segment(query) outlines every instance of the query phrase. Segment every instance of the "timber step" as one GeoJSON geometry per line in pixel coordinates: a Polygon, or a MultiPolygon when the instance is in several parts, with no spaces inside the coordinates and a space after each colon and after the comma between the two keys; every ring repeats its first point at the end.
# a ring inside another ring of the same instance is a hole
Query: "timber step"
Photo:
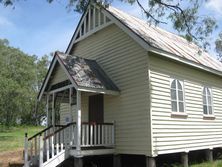
{"type": "Polygon", "coordinates": [[[24,163],[9,163],[9,167],[23,167],[24,165],[24,163]]]}

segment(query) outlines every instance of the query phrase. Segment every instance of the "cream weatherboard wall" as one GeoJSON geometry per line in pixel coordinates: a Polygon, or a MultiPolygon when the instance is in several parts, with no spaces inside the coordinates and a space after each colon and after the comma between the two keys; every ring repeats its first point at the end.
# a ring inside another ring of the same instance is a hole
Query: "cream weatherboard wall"
{"type": "MultiPolygon", "coordinates": [[[[119,96],[104,95],[104,116],[105,122],[110,122],[115,121],[115,130],[116,148],[115,146],[116,153],[129,154],[139,154],[150,155],[150,137],[149,133],[150,127],[149,123],[148,82],[148,59],[147,52],[141,47],[130,37],[115,25],[113,24],[103,29],[81,41],[75,44],[72,50],[71,54],[82,57],[96,60],[103,69],[119,88],[121,92],[119,96]]],[[[81,102],[86,104],[88,102],[81,102]]]]}
{"type": "MultiPolygon", "coordinates": [[[[81,108],[82,113],[81,118],[82,122],[88,122],[88,99],[89,93],[83,92],[82,93],[82,99],[81,97],[82,101],[81,108]]],[[[66,119],[68,117],[70,117],[70,112],[69,103],[61,103],[60,106],[60,123],[64,125],[67,124],[66,119]]],[[[76,105],[72,105],[72,121],[75,122],[76,122],[77,114],[76,105]]]]}
{"type": "Polygon", "coordinates": [[[157,55],[150,54],[150,70],[151,100],[152,122],[153,150],[153,154],[162,154],[195,150],[213,148],[222,146],[222,78],[216,76],[193,68],[185,65],[167,60],[157,55]],[[185,96],[185,111],[188,117],[180,116],[173,116],[171,111],[170,82],[171,78],[175,78],[183,81],[185,96]],[[202,90],[203,86],[208,86],[212,89],[213,99],[213,108],[215,119],[205,118],[203,117],[203,113],[202,90]]]}
{"type": "Polygon", "coordinates": [[[59,63],[57,63],[54,69],[53,73],[52,78],[51,78],[49,83],[51,84],[49,85],[53,85],[63,81],[68,80],[68,78],[61,66],[60,67],[59,63]]]}

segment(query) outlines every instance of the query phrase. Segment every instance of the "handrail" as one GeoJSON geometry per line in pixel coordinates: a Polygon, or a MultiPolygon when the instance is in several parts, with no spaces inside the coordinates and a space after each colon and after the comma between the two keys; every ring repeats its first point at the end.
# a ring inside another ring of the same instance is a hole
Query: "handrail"
{"type": "MultiPolygon", "coordinates": [[[[43,133],[53,127],[52,125],[42,130],[29,138],[28,137],[28,141],[29,141],[43,133]]],[[[55,125],[55,127],[64,127],[64,125],[55,125]]]]}
{"type": "Polygon", "coordinates": [[[43,140],[45,140],[51,137],[52,136],[53,136],[64,129],[70,126],[71,125],[73,125],[77,123],[73,122],[66,125],[63,125],[63,127],[57,130],[43,138],[43,140]]]}
{"type": "MultiPolygon", "coordinates": [[[[45,140],[56,134],[66,128],[70,126],[71,125],[77,124],[75,123],[77,122],[73,122],[66,125],[63,125],[63,127],[46,136],[42,139],[45,140]]],[[[94,123],[90,122],[83,122],[80,124],[85,125],[114,125],[114,123],[100,123],[92,122],[94,123]]]]}
{"type": "Polygon", "coordinates": [[[114,125],[114,123],[104,123],[90,122],[83,122],[80,124],[87,125],[114,125]]]}

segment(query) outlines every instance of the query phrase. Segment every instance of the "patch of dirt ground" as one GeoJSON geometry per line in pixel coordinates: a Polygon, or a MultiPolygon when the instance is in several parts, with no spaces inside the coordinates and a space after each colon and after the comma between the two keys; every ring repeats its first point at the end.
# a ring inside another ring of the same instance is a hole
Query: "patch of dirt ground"
{"type": "Polygon", "coordinates": [[[19,167],[19,164],[23,164],[23,149],[16,149],[18,150],[10,151],[0,152],[0,167],[9,167],[9,164],[12,164],[12,166],[16,166],[18,165],[19,167]]]}

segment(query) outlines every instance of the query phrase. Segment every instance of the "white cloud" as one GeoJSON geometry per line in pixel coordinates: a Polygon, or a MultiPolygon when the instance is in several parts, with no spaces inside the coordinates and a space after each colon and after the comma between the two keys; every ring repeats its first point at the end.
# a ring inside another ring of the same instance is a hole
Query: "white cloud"
{"type": "Polygon", "coordinates": [[[0,16],[0,28],[5,27],[13,26],[13,23],[8,19],[4,17],[0,16]]]}
{"type": "Polygon", "coordinates": [[[206,4],[206,8],[207,8],[213,11],[218,14],[222,14],[222,1],[220,0],[208,0],[208,2],[206,4]]]}

